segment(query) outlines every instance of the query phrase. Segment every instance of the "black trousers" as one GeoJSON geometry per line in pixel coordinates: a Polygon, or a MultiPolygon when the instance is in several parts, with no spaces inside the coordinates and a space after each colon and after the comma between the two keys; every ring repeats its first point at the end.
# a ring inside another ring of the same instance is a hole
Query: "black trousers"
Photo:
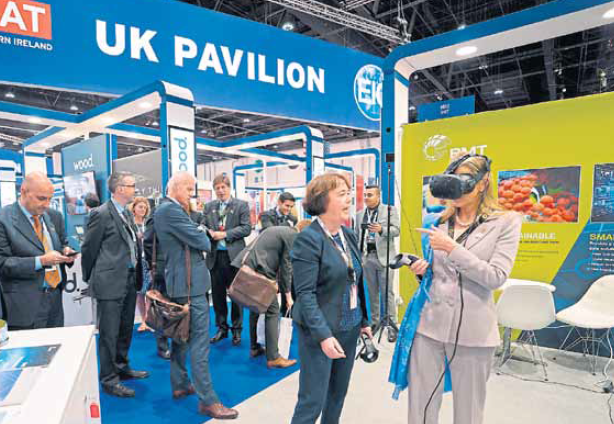
{"type": "MultiPolygon", "coordinates": [[[[216,251],[215,265],[211,271],[212,283],[212,294],[216,323],[217,327],[222,330],[228,330],[227,318],[228,312],[227,299],[227,291],[238,271],[239,270],[231,265],[229,256],[227,251],[221,250],[216,251]]],[[[241,331],[243,324],[243,307],[232,301],[231,312],[231,321],[233,330],[241,331]]]]}
{"type": "Polygon", "coordinates": [[[123,298],[111,300],[97,300],[99,339],[98,350],[100,365],[100,381],[102,385],[111,386],[119,382],[119,374],[129,370],[128,352],[131,345],[135,315],[136,299],[135,274],[130,274],[129,279],[126,283],[128,287],[126,294],[123,298]]]}
{"type": "Polygon", "coordinates": [[[52,290],[44,291],[33,323],[29,326],[11,326],[9,323],[9,330],[13,331],[31,329],[64,327],[64,315],[62,299],[63,297],[63,291],[59,288],[52,290]]]}
{"type": "Polygon", "coordinates": [[[338,424],[347,392],[353,367],[360,327],[358,326],[348,331],[341,331],[333,334],[344,350],[346,358],[333,360],[329,359],[322,350],[319,343],[313,337],[307,329],[299,325],[295,327],[298,331],[298,342],[300,362],[300,368],[298,402],[295,408],[291,424],[314,424],[321,414],[321,424],[338,424]]]}

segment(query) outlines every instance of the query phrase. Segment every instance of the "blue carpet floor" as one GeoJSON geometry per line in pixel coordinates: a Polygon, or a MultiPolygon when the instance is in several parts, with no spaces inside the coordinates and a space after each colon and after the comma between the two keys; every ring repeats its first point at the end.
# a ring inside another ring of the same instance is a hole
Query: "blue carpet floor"
{"type": "MultiPolygon", "coordinates": [[[[100,396],[103,422],[109,424],[134,424],[138,423],[157,424],[181,423],[186,424],[201,423],[209,419],[197,413],[197,395],[179,400],[172,400],[170,382],[170,362],[156,356],[156,345],[153,333],[148,332],[138,333],[135,328],[130,354],[130,362],[133,369],[150,371],[150,377],[145,380],[125,382],[126,386],[136,389],[136,397],[127,399],[110,396],[101,390],[100,396]]],[[[244,313],[244,325],[241,345],[237,347],[232,346],[230,337],[211,347],[210,364],[214,387],[222,402],[229,407],[234,406],[286,377],[299,369],[298,364],[288,369],[280,370],[266,368],[266,360],[264,356],[254,359],[249,358],[249,313],[244,313]]],[[[298,358],[296,331],[292,341],[290,358],[298,358]]],[[[209,334],[214,335],[216,330],[212,324],[209,334]]]]}

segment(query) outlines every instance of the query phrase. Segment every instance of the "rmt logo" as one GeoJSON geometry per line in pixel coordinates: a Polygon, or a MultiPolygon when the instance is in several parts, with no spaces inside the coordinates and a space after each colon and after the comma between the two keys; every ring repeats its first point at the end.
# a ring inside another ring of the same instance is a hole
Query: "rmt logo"
{"type": "Polygon", "coordinates": [[[20,0],[0,0],[0,32],[5,32],[13,34],[52,40],[52,28],[51,5],[32,1],[20,0]]]}

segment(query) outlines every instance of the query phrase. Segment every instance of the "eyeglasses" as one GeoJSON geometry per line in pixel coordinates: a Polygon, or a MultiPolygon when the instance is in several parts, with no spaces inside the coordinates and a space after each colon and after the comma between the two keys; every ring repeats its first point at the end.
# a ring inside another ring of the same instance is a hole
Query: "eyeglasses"
{"type": "Polygon", "coordinates": [[[121,186],[125,187],[134,188],[136,187],[136,184],[121,184],[121,186]]]}

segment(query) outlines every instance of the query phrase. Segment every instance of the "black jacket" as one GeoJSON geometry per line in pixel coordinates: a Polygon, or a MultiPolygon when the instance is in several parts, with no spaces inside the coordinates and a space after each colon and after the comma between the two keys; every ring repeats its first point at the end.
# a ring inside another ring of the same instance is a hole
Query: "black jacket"
{"type": "Polygon", "coordinates": [[[279,216],[275,207],[273,209],[266,211],[262,213],[260,218],[261,222],[262,230],[272,227],[277,226],[282,226],[293,227],[297,224],[298,220],[294,215],[290,214],[286,216],[279,216]]]}
{"type": "Polygon", "coordinates": [[[277,279],[280,293],[288,293],[291,291],[292,273],[292,265],[290,257],[290,252],[298,233],[295,229],[283,226],[271,228],[261,233],[255,241],[254,241],[239,254],[231,264],[235,267],[240,269],[243,259],[250,249],[252,248],[244,263],[255,271],[272,279],[277,279]]]}
{"type": "MultiPolygon", "coordinates": [[[[233,261],[246,246],[244,238],[250,235],[252,228],[250,220],[249,204],[242,200],[231,198],[226,209],[226,221],[225,230],[227,234],[226,239],[226,245],[230,260],[233,261]]],[[[215,231],[219,231],[220,219],[219,211],[220,205],[220,200],[215,200],[208,203],[205,207],[204,216],[205,214],[204,223],[208,229],[215,231]]],[[[218,241],[211,239],[211,254],[207,255],[207,265],[211,270],[215,263],[217,251],[218,241]]]]}
{"type": "MultiPolygon", "coordinates": [[[[98,208],[91,210],[84,241],[82,245],[82,262],[83,280],[89,282],[93,298],[104,300],[111,300],[123,298],[127,291],[126,283],[129,277],[130,269],[130,241],[128,233],[125,229],[123,221],[113,203],[109,200],[98,208]]],[[[136,289],[140,290],[142,286],[142,266],[140,262],[142,258],[141,244],[137,240],[136,247],[136,255],[137,263],[134,270],[136,274],[136,289]]],[[[137,229],[131,217],[130,224],[136,235],[137,229]]]]}

